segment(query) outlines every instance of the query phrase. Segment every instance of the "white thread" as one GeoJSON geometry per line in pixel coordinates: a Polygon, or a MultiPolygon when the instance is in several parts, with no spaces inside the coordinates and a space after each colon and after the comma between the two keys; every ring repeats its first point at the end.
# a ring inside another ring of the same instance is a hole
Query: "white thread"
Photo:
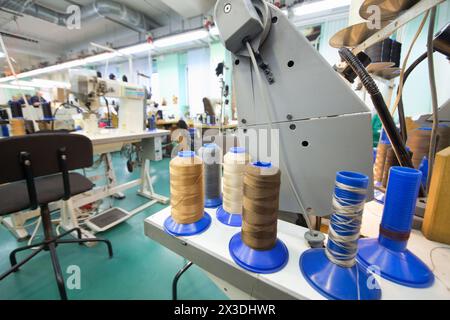
{"type": "MultiPolygon", "coordinates": [[[[342,267],[351,267],[356,264],[357,242],[360,236],[360,230],[365,201],[363,200],[355,204],[351,203],[350,199],[353,203],[356,200],[339,197],[335,193],[333,200],[333,204],[334,212],[331,218],[331,222],[329,228],[329,237],[328,241],[330,242],[343,251],[342,253],[332,249],[327,245],[325,252],[330,261],[342,267]],[[334,229],[335,227],[341,231],[350,234],[345,236],[340,234],[334,229]]],[[[365,195],[367,191],[366,189],[357,188],[336,182],[336,187],[342,190],[362,195],[365,195]]]]}
{"type": "Polygon", "coordinates": [[[250,161],[250,156],[246,153],[238,153],[228,152],[224,158],[223,191],[223,207],[226,212],[233,214],[242,214],[243,196],[243,182],[246,164],[250,161]]]}

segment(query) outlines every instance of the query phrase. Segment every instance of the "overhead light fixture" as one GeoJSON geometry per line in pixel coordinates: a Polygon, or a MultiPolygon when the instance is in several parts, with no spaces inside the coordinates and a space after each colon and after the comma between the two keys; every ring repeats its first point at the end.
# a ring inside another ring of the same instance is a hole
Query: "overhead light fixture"
{"type": "Polygon", "coordinates": [[[153,47],[153,45],[149,43],[144,43],[140,44],[122,49],[121,49],[117,51],[125,55],[131,55],[146,52],[150,51],[153,47]]]}
{"type": "Polygon", "coordinates": [[[69,88],[71,87],[70,83],[59,81],[50,80],[44,79],[39,79],[35,78],[30,82],[32,83],[36,86],[42,88],[69,88]]]}
{"type": "Polygon", "coordinates": [[[21,86],[6,84],[0,84],[0,88],[7,89],[24,90],[28,90],[33,91],[36,89],[33,87],[21,86]]]}
{"type": "Polygon", "coordinates": [[[161,48],[173,46],[194,41],[201,40],[207,37],[208,37],[209,33],[204,29],[199,29],[201,30],[197,30],[179,34],[158,39],[154,41],[154,46],[157,48],[161,48]]]}
{"type": "Polygon", "coordinates": [[[16,81],[11,81],[10,84],[11,85],[23,87],[27,87],[46,88],[70,88],[70,83],[63,82],[50,80],[42,79],[36,79],[36,78],[29,81],[18,80],[16,81]]]}
{"type": "Polygon", "coordinates": [[[317,1],[312,1],[306,2],[293,8],[293,13],[297,16],[303,16],[321,12],[329,11],[335,9],[350,6],[352,0],[321,0],[317,1]]]}
{"type": "Polygon", "coordinates": [[[58,71],[79,67],[89,64],[97,63],[103,61],[122,55],[132,55],[150,50],[156,47],[158,48],[162,48],[190,42],[207,38],[209,35],[208,31],[204,29],[200,29],[158,39],[152,44],[144,43],[109,52],[98,54],[83,59],[79,59],[55,65],[21,73],[16,76],[11,76],[0,78],[0,83],[10,82],[16,79],[21,79],[58,71]]]}
{"type": "Polygon", "coordinates": [[[33,83],[29,81],[18,80],[16,81],[11,81],[10,84],[15,86],[24,87],[35,87],[37,86],[33,83]]]}
{"type": "Polygon", "coordinates": [[[118,56],[119,55],[115,52],[108,52],[96,55],[95,55],[82,59],[81,60],[81,64],[79,65],[90,64],[100,62],[114,58],[118,56]]]}

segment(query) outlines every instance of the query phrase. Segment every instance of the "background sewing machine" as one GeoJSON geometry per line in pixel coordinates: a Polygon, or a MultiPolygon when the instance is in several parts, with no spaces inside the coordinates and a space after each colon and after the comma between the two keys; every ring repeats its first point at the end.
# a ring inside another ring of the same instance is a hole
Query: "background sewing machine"
{"type": "MultiPolygon", "coordinates": [[[[104,170],[102,174],[90,177],[95,184],[105,180],[105,184],[89,192],[72,198],[68,202],[54,204],[53,210],[61,209],[61,218],[60,225],[63,229],[68,230],[81,226],[81,217],[83,226],[82,231],[85,237],[92,237],[94,233],[104,231],[128,219],[139,212],[158,202],[167,204],[168,198],[154,192],[150,175],[150,160],[158,161],[162,159],[162,145],[161,138],[171,132],[164,130],[147,131],[146,126],[146,116],[145,111],[146,91],[144,87],[124,82],[112,80],[105,80],[97,77],[96,73],[89,70],[70,70],[71,93],[77,100],[76,108],[83,110],[81,123],[84,129],[73,133],[87,135],[93,143],[94,154],[99,156],[97,164],[104,164],[104,170]],[[118,184],[112,161],[112,153],[121,151],[124,147],[132,145],[131,149],[138,153],[136,166],[140,166],[141,174],[139,179],[120,185],[118,184]],[[121,208],[113,207],[97,214],[79,209],[87,205],[109,197],[124,199],[123,191],[139,186],[138,194],[150,200],[132,211],[127,211],[121,208]],[[99,110],[104,106],[113,109],[109,104],[108,99],[114,100],[118,104],[118,128],[99,129],[99,110]]],[[[8,227],[20,240],[28,238],[29,234],[25,227],[26,221],[36,216],[39,212],[23,212],[13,215],[8,227]]]]}
{"type": "Polygon", "coordinates": [[[114,207],[87,219],[84,223],[92,232],[83,230],[86,235],[91,237],[93,233],[104,231],[126,220],[157,202],[168,203],[168,198],[154,193],[150,173],[150,160],[160,160],[162,152],[161,137],[167,135],[168,131],[160,130],[150,131],[146,130],[146,120],[145,105],[147,93],[144,87],[124,82],[98,78],[95,72],[80,70],[70,70],[71,93],[78,99],[79,106],[88,111],[84,116],[84,130],[78,133],[88,136],[92,140],[94,148],[94,154],[99,155],[105,169],[103,177],[92,177],[94,182],[106,177],[106,184],[87,193],[72,198],[62,207],[61,226],[67,230],[79,226],[78,219],[80,212],[79,208],[102,199],[112,196],[119,199],[124,199],[123,191],[140,185],[138,194],[151,200],[143,205],[131,211],[127,211],[118,207],[114,207]],[[134,150],[140,150],[139,157],[141,169],[141,178],[119,186],[113,167],[112,153],[120,151],[126,145],[135,145],[134,150]],[[109,120],[111,120],[111,110],[113,106],[107,101],[111,98],[118,102],[118,128],[111,128],[112,122],[109,128],[99,129],[98,125],[99,117],[98,113],[102,99],[109,110],[109,120]]]}

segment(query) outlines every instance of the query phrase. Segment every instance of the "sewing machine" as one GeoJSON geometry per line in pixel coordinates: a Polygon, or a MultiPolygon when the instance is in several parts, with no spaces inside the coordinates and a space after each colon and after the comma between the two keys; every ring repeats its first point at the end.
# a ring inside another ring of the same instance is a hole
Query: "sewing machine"
{"type": "MultiPolygon", "coordinates": [[[[311,216],[329,216],[332,212],[332,198],[336,172],[345,170],[361,172],[372,178],[372,151],[371,114],[369,109],[356,95],[348,84],[329,64],[278,8],[262,0],[218,0],[215,9],[215,20],[223,45],[233,54],[233,83],[239,118],[240,145],[245,146],[254,160],[271,161],[282,171],[279,210],[311,216]],[[263,132],[268,129],[276,130],[275,138],[264,139],[263,132]],[[253,135],[258,137],[257,141],[248,138],[253,135]],[[272,156],[279,151],[279,158],[272,156]]],[[[213,218],[210,228],[203,233],[188,237],[174,237],[165,232],[163,223],[170,214],[170,207],[146,219],[144,224],[146,235],[174,251],[211,274],[211,278],[233,298],[294,299],[317,299],[321,296],[310,289],[299,270],[298,259],[301,253],[309,248],[306,228],[278,220],[278,237],[286,243],[290,256],[287,266],[282,271],[267,275],[253,274],[242,269],[232,260],[229,250],[229,241],[238,230],[223,225],[213,218]]],[[[187,264],[174,279],[174,287],[180,275],[191,266],[187,264]]],[[[435,290],[442,294],[442,286],[435,290]]],[[[395,289],[387,289],[391,293],[395,293],[395,289]]]]}
{"type": "MultiPolygon", "coordinates": [[[[109,80],[98,78],[96,72],[89,70],[79,70],[75,69],[69,71],[72,94],[78,99],[81,108],[86,109],[85,122],[95,121],[92,115],[98,116],[98,112],[102,104],[102,99],[108,108],[113,108],[109,103],[107,99],[111,98],[120,102],[118,113],[119,123],[118,128],[125,132],[131,132],[138,133],[145,130],[146,112],[146,91],[144,87],[130,83],[113,80],[109,80]]],[[[91,122],[87,127],[89,131],[96,132],[96,126],[91,122]]]]}
{"type": "Polygon", "coordinates": [[[124,82],[98,78],[95,72],[83,70],[70,70],[71,91],[78,99],[81,107],[89,112],[84,115],[85,129],[78,134],[84,134],[92,140],[95,154],[100,156],[100,161],[105,162],[105,173],[101,176],[96,176],[91,178],[94,182],[106,177],[106,185],[97,188],[90,192],[74,197],[65,203],[62,209],[61,226],[67,230],[79,226],[80,207],[108,197],[113,197],[117,199],[125,198],[123,191],[133,187],[140,186],[138,194],[149,199],[147,203],[131,211],[127,211],[117,207],[113,207],[86,220],[85,225],[91,230],[81,229],[87,238],[95,233],[105,231],[126,220],[157,202],[168,203],[168,198],[154,192],[150,175],[150,160],[159,160],[158,152],[161,153],[161,137],[168,135],[169,131],[161,130],[147,131],[145,121],[146,91],[144,87],[124,82]],[[119,185],[114,170],[111,153],[120,151],[126,145],[137,145],[141,151],[141,178],[119,185]],[[98,129],[98,112],[101,106],[102,98],[107,105],[107,99],[114,99],[119,103],[118,118],[118,128],[114,129],[109,128],[103,129],[98,129]]]}

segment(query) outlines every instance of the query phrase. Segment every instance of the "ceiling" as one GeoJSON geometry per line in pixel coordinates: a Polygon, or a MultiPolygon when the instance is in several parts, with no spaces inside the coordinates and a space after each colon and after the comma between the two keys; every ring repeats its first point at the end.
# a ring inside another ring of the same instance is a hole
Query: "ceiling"
{"type": "MultiPolygon", "coordinates": [[[[0,31],[33,40],[33,42],[23,40],[7,36],[3,37],[8,51],[17,63],[15,67],[18,71],[35,67],[41,62],[47,61],[53,63],[59,58],[75,58],[84,49],[84,54],[95,49],[88,43],[95,42],[104,44],[111,43],[116,47],[138,43],[145,39],[145,35],[141,34],[115,22],[99,17],[82,23],[81,28],[72,30],[45,21],[28,15],[14,15],[0,10],[0,31]]],[[[179,15],[161,0],[116,0],[135,10],[144,14],[159,24],[164,27],[170,26],[174,18],[182,19],[179,15]]],[[[35,0],[36,3],[56,11],[65,12],[68,6],[74,4],[82,6],[92,4],[94,0],[35,0]]],[[[0,59],[0,73],[6,66],[6,59],[0,59]]]]}

